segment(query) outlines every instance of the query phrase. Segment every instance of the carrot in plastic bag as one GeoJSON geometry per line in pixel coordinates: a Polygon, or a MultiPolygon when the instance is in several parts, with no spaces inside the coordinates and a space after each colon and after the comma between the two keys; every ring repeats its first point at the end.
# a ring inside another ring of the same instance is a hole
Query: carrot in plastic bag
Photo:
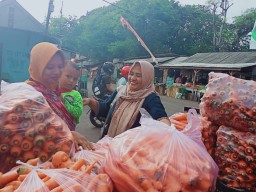
{"type": "Polygon", "coordinates": [[[103,172],[109,174],[117,190],[126,192],[131,191],[138,192],[146,190],[153,191],[173,191],[173,188],[179,191],[214,191],[218,170],[217,166],[206,150],[201,140],[201,134],[198,128],[200,125],[200,120],[195,110],[188,113],[188,124],[182,132],[176,130],[173,126],[169,127],[162,123],[149,118],[142,114],[141,127],[136,128],[127,131],[119,135],[111,140],[108,154],[103,167],[103,172]],[[171,182],[171,177],[173,177],[171,182]]]}
{"type": "MultiPolygon", "coordinates": [[[[48,104],[42,94],[34,89],[33,87],[25,83],[14,83],[5,87],[0,98],[0,111],[1,117],[4,117],[4,121],[0,117],[0,152],[1,156],[0,161],[0,171],[5,172],[11,169],[15,164],[15,162],[18,158],[23,161],[33,157],[39,157],[41,161],[47,161],[56,150],[56,146],[62,146],[71,141],[70,147],[72,144],[72,134],[63,120],[57,116],[48,104]],[[21,147],[21,153],[17,147],[21,147]],[[61,134],[57,133],[61,130],[61,134]],[[32,156],[31,150],[34,154],[32,156]],[[49,133],[46,133],[47,129],[49,133]],[[55,144],[53,148],[53,143],[55,144]]],[[[71,151],[71,147],[65,149],[69,154],[71,151]]]]}

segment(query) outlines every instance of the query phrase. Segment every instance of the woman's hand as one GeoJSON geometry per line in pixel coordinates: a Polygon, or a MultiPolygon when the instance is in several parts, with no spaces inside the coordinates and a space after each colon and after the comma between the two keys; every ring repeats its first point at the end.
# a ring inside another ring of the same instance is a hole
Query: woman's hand
{"type": "Polygon", "coordinates": [[[94,112],[96,115],[99,113],[99,102],[96,100],[92,98],[84,98],[83,100],[83,104],[84,106],[88,105],[94,112]]]}
{"type": "Polygon", "coordinates": [[[83,149],[92,150],[94,150],[95,149],[92,143],[88,140],[81,134],[75,131],[71,131],[74,139],[74,142],[76,150],[79,150],[79,146],[82,146],[83,149]]]}
{"type": "Polygon", "coordinates": [[[84,106],[89,105],[90,105],[91,100],[90,102],[90,100],[92,99],[88,98],[84,98],[83,100],[83,104],[84,106]]]}

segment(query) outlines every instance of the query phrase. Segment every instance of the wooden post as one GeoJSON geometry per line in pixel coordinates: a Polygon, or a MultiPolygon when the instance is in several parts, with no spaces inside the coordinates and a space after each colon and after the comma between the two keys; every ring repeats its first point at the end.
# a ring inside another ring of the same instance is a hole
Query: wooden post
{"type": "Polygon", "coordinates": [[[163,72],[163,84],[166,84],[168,72],[168,69],[164,69],[163,72]]]}
{"type": "Polygon", "coordinates": [[[192,87],[192,91],[193,95],[192,96],[192,100],[194,100],[194,91],[195,83],[197,75],[200,70],[196,70],[195,68],[194,72],[193,83],[192,87]]]}

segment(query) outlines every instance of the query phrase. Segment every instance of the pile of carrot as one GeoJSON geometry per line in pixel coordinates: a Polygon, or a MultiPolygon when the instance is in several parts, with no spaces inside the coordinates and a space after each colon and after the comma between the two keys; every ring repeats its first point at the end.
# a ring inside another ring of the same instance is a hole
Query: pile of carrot
{"type": "MultiPolygon", "coordinates": [[[[215,140],[215,131],[217,138],[213,152],[213,156],[219,167],[219,174],[218,179],[229,187],[236,188],[241,188],[247,191],[254,191],[255,187],[255,168],[256,166],[255,161],[256,155],[255,151],[256,121],[256,92],[254,91],[256,87],[255,81],[244,80],[220,73],[210,73],[209,77],[210,79],[204,96],[200,105],[201,114],[215,125],[216,123],[219,127],[212,130],[213,135],[209,136],[210,140],[215,140]]],[[[207,138],[209,135],[202,132],[203,137],[207,138]]]]}
{"type": "Polygon", "coordinates": [[[209,121],[204,118],[205,119],[201,121],[201,125],[202,129],[201,131],[202,135],[202,140],[209,154],[213,157],[214,157],[216,145],[217,138],[217,134],[216,133],[219,127],[219,126],[209,121]]]}
{"type": "MultiPolygon", "coordinates": [[[[102,173],[96,174],[90,174],[98,160],[95,160],[93,164],[89,164],[86,160],[81,158],[76,161],[72,161],[69,156],[69,155],[62,151],[59,151],[54,154],[49,162],[36,171],[36,175],[31,176],[33,169],[25,165],[18,166],[17,168],[6,173],[0,175],[0,192],[27,191],[27,190],[32,191],[38,192],[48,190],[52,192],[71,191],[77,192],[84,191],[88,191],[97,192],[101,191],[108,192],[112,191],[113,187],[110,179],[107,175],[102,173]],[[41,185],[37,184],[41,183],[41,185]]],[[[33,165],[37,165],[39,158],[28,160],[27,164],[33,165]]]]}
{"type": "MultiPolygon", "coordinates": [[[[199,129],[201,131],[202,135],[202,140],[209,154],[213,157],[214,155],[214,148],[216,147],[216,143],[217,137],[216,132],[219,126],[211,122],[206,118],[199,116],[200,120],[201,118],[199,129]]],[[[169,118],[172,124],[174,124],[175,128],[180,131],[184,130],[188,124],[187,115],[187,113],[176,113],[169,118]]]]}
{"type": "Polygon", "coordinates": [[[115,189],[118,191],[128,192],[157,191],[169,192],[190,191],[214,191],[218,169],[212,158],[210,156],[203,148],[184,134],[175,129],[170,130],[163,127],[156,121],[153,121],[157,124],[153,123],[151,128],[132,129],[114,138],[110,146],[109,152],[106,158],[105,165],[103,165],[103,172],[107,173],[113,181],[115,189]]]}
{"type": "Polygon", "coordinates": [[[255,174],[256,166],[256,161],[255,163],[256,155],[256,135],[252,133],[248,132],[240,132],[232,128],[229,128],[224,126],[220,126],[217,132],[217,146],[215,154],[215,160],[218,165],[220,169],[219,175],[219,179],[227,185],[227,186],[237,188],[242,188],[248,191],[255,191],[256,178],[255,174]]]}
{"type": "Polygon", "coordinates": [[[68,152],[70,152],[72,144],[72,135],[65,123],[53,112],[43,96],[37,96],[32,99],[27,99],[27,95],[18,95],[17,97],[11,98],[0,105],[0,154],[1,158],[0,165],[0,172],[6,172],[16,165],[16,161],[19,160],[26,162],[27,160],[39,157],[40,161],[43,162],[47,161],[56,151],[61,150],[68,152]]]}
{"type": "Polygon", "coordinates": [[[187,118],[187,113],[176,113],[174,114],[169,118],[172,124],[174,124],[175,128],[180,131],[184,130],[188,123],[187,118]]]}
{"type": "Polygon", "coordinates": [[[205,93],[201,101],[200,105],[200,109],[203,116],[207,116],[214,124],[223,125],[234,128],[240,131],[245,131],[256,132],[256,82],[254,81],[245,80],[226,75],[227,76],[219,76],[214,73],[214,77],[210,79],[205,93]]]}

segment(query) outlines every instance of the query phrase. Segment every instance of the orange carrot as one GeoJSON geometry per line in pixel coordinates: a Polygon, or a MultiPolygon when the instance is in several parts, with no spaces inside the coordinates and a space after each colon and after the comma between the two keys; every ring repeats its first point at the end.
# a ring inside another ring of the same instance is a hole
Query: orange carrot
{"type": "MultiPolygon", "coordinates": [[[[35,158],[33,159],[29,159],[26,163],[33,166],[37,166],[38,162],[39,162],[39,158],[35,158]]],[[[35,155],[35,154],[34,153],[34,155],[35,155]]]]}
{"type": "Polygon", "coordinates": [[[44,118],[44,113],[40,111],[38,112],[37,112],[33,114],[33,118],[35,122],[43,122],[44,118]]]}
{"type": "Polygon", "coordinates": [[[14,157],[19,157],[22,151],[20,147],[21,146],[12,146],[10,150],[10,154],[14,157]]]}
{"type": "Polygon", "coordinates": [[[26,139],[31,140],[32,141],[36,135],[36,130],[35,129],[31,127],[31,128],[26,129],[25,135],[26,139]]]}
{"type": "Polygon", "coordinates": [[[27,111],[23,111],[22,114],[22,119],[31,119],[32,117],[32,112],[29,110],[25,110],[27,111]]]}
{"type": "Polygon", "coordinates": [[[15,180],[15,181],[10,182],[5,186],[12,186],[15,191],[18,187],[19,187],[22,182],[20,181],[15,180]]]}
{"type": "Polygon", "coordinates": [[[14,134],[15,134],[19,127],[15,124],[5,124],[2,129],[1,132],[2,132],[2,136],[4,137],[8,137],[13,135],[14,134]]]}
{"type": "Polygon", "coordinates": [[[54,128],[50,127],[51,128],[47,129],[46,134],[46,138],[49,140],[53,140],[56,136],[56,130],[54,128]]]}
{"type": "Polygon", "coordinates": [[[34,125],[36,132],[40,134],[45,134],[45,132],[47,128],[45,123],[39,123],[35,125],[34,125]]]}
{"type": "Polygon", "coordinates": [[[41,148],[43,148],[45,144],[45,137],[43,135],[39,134],[40,135],[36,135],[33,141],[34,146],[41,148]]]}
{"type": "Polygon", "coordinates": [[[27,151],[23,153],[22,158],[23,156],[23,161],[25,162],[29,160],[30,159],[34,159],[35,157],[33,151],[27,151]]]}
{"type": "Polygon", "coordinates": [[[32,149],[33,145],[32,141],[31,141],[27,139],[26,139],[22,141],[21,145],[21,149],[24,151],[28,151],[32,149]]]}
{"type": "MultiPolygon", "coordinates": [[[[82,190],[82,186],[78,184],[74,184],[76,185],[73,185],[69,188],[68,189],[64,189],[63,192],[69,192],[71,190],[75,192],[83,191],[82,190]]],[[[100,192],[99,190],[98,192],[100,192]]],[[[105,192],[106,192],[106,191],[105,190],[105,192]]]]}
{"type": "Polygon", "coordinates": [[[71,166],[73,163],[68,155],[68,154],[63,151],[59,151],[55,153],[52,157],[52,163],[55,168],[67,168],[71,167],[71,166]]]}
{"type": "Polygon", "coordinates": [[[19,115],[15,113],[11,113],[7,115],[6,120],[9,122],[7,123],[14,124],[18,123],[21,119],[19,115]]]}
{"type": "Polygon", "coordinates": [[[23,139],[22,135],[20,134],[15,134],[11,139],[10,145],[11,144],[12,145],[19,146],[21,143],[23,139]]]}
{"type": "Polygon", "coordinates": [[[12,111],[15,113],[21,113],[22,112],[24,108],[22,104],[19,103],[14,106],[12,111]]]}
{"type": "Polygon", "coordinates": [[[33,149],[32,150],[35,156],[35,157],[39,157],[40,151],[41,153],[41,148],[37,147],[33,147],[33,149]]]}
{"type": "Polygon", "coordinates": [[[80,170],[80,169],[84,164],[85,166],[86,160],[81,158],[77,160],[70,168],[72,170],[80,170]]]}
{"type": "Polygon", "coordinates": [[[90,174],[91,172],[91,171],[95,165],[98,161],[99,160],[94,160],[94,162],[90,165],[87,167],[86,168],[85,173],[90,174]]]}
{"type": "Polygon", "coordinates": [[[61,145],[60,150],[65,152],[65,153],[69,154],[71,149],[71,145],[70,145],[66,143],[65,143],[61,145]]]}
{"type": "Polygon", "coordinates": [[[2,143],[4,144],[0,144],[0,154],[2,154],[6,153],[10,150],[10,146],[8,144],[2,143]]]}
{"type": "Polygon", "coordinates": [[[55,143],[52,141],[46,141],[44,147],[44,151],[48,153],[50,153],[54,151],[55,149],[55,143]]]}
{"type": "Polygon", "coordinates": [[[49,178],[49,180],[45,182],[45,187],[46,185],[48,189],[51,190],[59,186],[59,185],[55,180],[51,178],[50,180],[49,178]]]}
{"type": "Polygon", "coordinates": [[[77,184],[75,185],[73,185],[69,187],[66,189],[64,189],[60,186],[57,187],[51,190],[50,192],[67,192],[72,191],[76,192],[77,191],[81,191],[82,186],[77,184]]]}
{"type": "Polygon", "coordinates": [[[17,180],[23,182],[21,181],[25,181],[24,180],[27,176],[27,174],[21,174],[23,175],[19,175],[17,179],[17,180]]]}
{"type": "Polygon", "coordinates": [[[4,174],[0,175],[0,188],[4,187],[6,184],[17,179],[18,177],[18,173],[15,171],[11,171],[9,172],[8,172],[4,174]]]}
{"type": "Polygon", "coordinates": [[[3,187],[5,188],[0,189],[0,192],[11,192],[15,190],[13,186],[11,185],[7,186],[3,187]]]}
{"type": "Polygon", "coordinates": [[[176,120],[172,120],[171,118],[171,123],[176,124],[174,125],[186,126],[187,124],[181,122],[176,120]]]}
{"type": "Polygon", "coordinates": [[[174,124],[175,128],[180,131],[184,130],[185,128],[185,126],[177,125],[179,124],[174,124]]]}
{"type": "Polygon", "coordinates": [[[187,113],[177,113],[179,114],[174,114],[171,118],[177,121],[183,120],[187,120],[187,113]]]}
{"type": "Polygon", "coordinates": [[[6,166],[13,165],[15,165],[16,161],[16,159],[15,158],[11,156],[7,156],[5,160],[6,161],[4,161],[6,166]]]}
{"type": "Polygon", "coordinates": [[[32,123],[31,120],[23,120],[20,124],[20,128],[25,129],[32,127],[32,123]]]}
{"type": "Polygon", "coordinates": [[[41,151],[39,155],[39,159],[43,162],[46,162],[49,158],[49,157],[48,153],[47,153],[43,151],[41,151]]]}

